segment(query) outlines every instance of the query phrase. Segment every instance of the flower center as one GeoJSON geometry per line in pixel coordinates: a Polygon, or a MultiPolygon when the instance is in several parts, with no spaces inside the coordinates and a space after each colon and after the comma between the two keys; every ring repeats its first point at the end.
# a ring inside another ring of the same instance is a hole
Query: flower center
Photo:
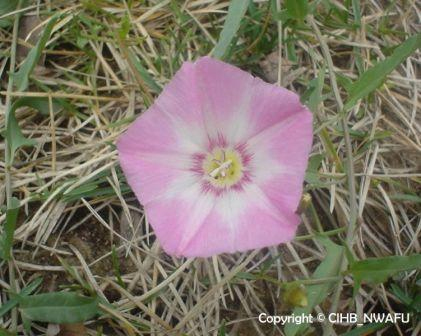
{"type": "Polygon", "coordinates": [[[215,148],[212,152],[207,155],[203,162],[203,169],[206,175],[208,180],[215,186],[220,187],[229,187],[235,184],[242,178],[243,174],[243,166],[242,162],[241,157],[235,150],[229,149],[215,148]]]}

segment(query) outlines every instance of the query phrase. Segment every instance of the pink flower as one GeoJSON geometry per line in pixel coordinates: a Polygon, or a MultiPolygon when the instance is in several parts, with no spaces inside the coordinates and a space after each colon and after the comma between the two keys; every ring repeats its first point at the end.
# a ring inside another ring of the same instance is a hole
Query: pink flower
{"type": "Polygon", "coordinates": [[[242,251],[274,245],[291,240],[300,221],[296,211],[301,196],[303,180],[312,141],[312,115],[300,102],[298,96],[289,90],[268,84],[233,66],[204,56],[194,63],[186,61],[151,107],[140,116],[119,139],[117,144],[120,162],[129,184],[142,204],[158,239],[166,252],[178,256],[197,256],[204,257],[226,252],[242,251]]]}

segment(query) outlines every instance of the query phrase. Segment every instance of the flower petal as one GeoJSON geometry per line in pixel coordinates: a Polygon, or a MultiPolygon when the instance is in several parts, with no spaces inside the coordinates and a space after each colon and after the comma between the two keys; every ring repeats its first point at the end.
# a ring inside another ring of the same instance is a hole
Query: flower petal
{"type": "Polygon", "coordinates": [[[235,143],[244,138],[248,125],[248,121],[245,114],[250,106],[250,96],[254,77],[248,73],[232,65],[207,57],[202,57],[195,63],[196,79],[196,85],[201,102],[202,113],[204,120],[205,128],[210,137],[214,139],[221,134],[226,138],[228,142],[235,143]]]}
{"type": "Polygon", "coordinates": [[[254,78],[253,87],[251,92],[250,107],[248,111],[248,122],[249,128],[247,136],[249,138],[268,128],[273,126],[275,124],[280,123],[303,110],[303,106],[299,100],[299,96],[295,93],[282,87],[270,84],[267,83],[258,78],[254,78]]]}
{"type": "Polygon", "coordinates": [[[312,114],[306,109],[302,107],[302,110],[292,115],[287,119],[272,126],[259,133],[247,142],[250,149],[254,154],[251,164],[254,175],[253,180],[265,193],[273,203],[277,205],[281,210],[295,211],[298,205],[302,193],[304,176],[307,165],[308,157],[312,144],[312,114]]]}
{"type": "Polygon", "coordinates": [[[189,171],[191,164],[190,156],[186,152],[193,151],[197,148],[191,140],[183,136],[174,125],[160,110],[155,107],[151,107],[139,117],[117,141],[117,146],[120,164],[127,179],[129,184],[143,204],[167,192],[168,187],[177,179],[180,179],[181,174],[189,171]]]}
{"type": "Polygon", "coordinates": [[[231,253],[270,246],[289,241],[294,237],[297,226],[299,222],[299,217],[292,212],[282,213],[277,210],[263,192],[254,186],[249,186],[242,192],[230,192],[216,199],[216,204],[214,208],[204,220],[200,228],[191,240],[189,244],[182,249],[181,254],[187,257],[195,256],[206,257],[227,252],[231,253]]]}
{"type": "Polygon", "coordinates": [[[249,138],[269,127],[284,120],[301,111],[303,107],[299,100],[299,96],[291,91],[275,85],[269,84],[234,66],[208,57],[202,57],[194,65],[197,94],[201,102],[202,115],[207,133],[215,139],[220,133],[230,142],[235,143],[244,142],[249,138]]]}
{"type": "Polygon", "coordinates": [[[162,246],[167,253],[178,256],[183,255],[183,249],[195,238],[198,231],[202,226],[213,209],[215,204],[212,194],[202,194],[199,184],[194,184],[184,189],[182,193],[165,197],[150,202],[145,205],[147,217],[153,228],[162,246]]]}
{"type": "Polygon", "coordinates": [[[198,92],[197,85],[197,65],[190,62],[184,62],[171,81],[165,87],[163,91],[154,103],[154,107],[160,110],[162,113],[183,136],[188,139],[196,145],[203,148],[207,145],[208,135],[203,131],[206,127],[203,116],[201,98],[198,92]]]}
{"type": "Polygon", "coordinates": [[[300,218],[291,211],[282,213],[275,207],[259,188],[250,185],[244,192],[229,192],[220,198],[209,193],[205,194],[195,185],[191,185],[181,194],[152,201],[145,205],[147,216],[162,246],[167,253],[172,255],[190,257],[206,257],[226,252],[230,253],[274,245],[291,240],[294,236],[300,218]]]}

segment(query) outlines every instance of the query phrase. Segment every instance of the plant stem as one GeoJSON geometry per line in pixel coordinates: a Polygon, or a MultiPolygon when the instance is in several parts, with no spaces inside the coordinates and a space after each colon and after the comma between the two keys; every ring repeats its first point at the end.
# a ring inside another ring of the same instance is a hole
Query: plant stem
{"type": "MultiPolygon", "coordinates": [[[[5,103],[5,125],[7,129],[9,117],[9,113],[11,105],[11,93],[13,89],[13,76],[15,67],[16,59],[16,49],[17,43],[20,13],[16,13],[14,21],[12,40],[10,55],[9,78],[5,103]]],[[[6,198],[6,202],[7,208],[11,208],[12,186],[11,175],[10,173],[11,167],[10,163],[12,158],[7,137],[5,137],[5,180],[6,198]]],[[[20,0],[17,9],[19,10],[21,6],[22,0],[20,0]]]]}
{"type": "MultiPolygon", "coordinates": [[[[327,45],[312,15],[309,15],[307,19],[314,31],[320,43],[321,49],[328,66],[329,76],[336,101],[338,105],[338,112],[342,115],[341,124],[344,132],[344,136],[347,160],[346,162],[350,209],[349,218],[349,224],[347,229],[346,242],[349,249],[352,249],[357,218],[357,202],[355,180],[353,162],[353,157],[351,140],[347,120],[347,115],[344,110],[344,105],[340,95],[334,71],[333,62],[327,45]]],[[[343,277],[339,281],[334,294],[330,311],[335,312],[337,311],[340,295],[343,285],[343,277]]],[[[340,269],[342,271],[347,267],[347,263],[344,253],[342,257],[340,269]]]]}
{"type": "MultiPolygon", "coordinates": [[[[7,129],[12,98],[11,93],[13,89],[13,77],[16,61],[16,51],[19,25],[20,13],[16,13],[14,20],[12,40],[10,55],[9,78],[5,103],[5,121],[6,133],[7,129]]],[[[5,139],[5,179],[6,201],[7,209],[12,208],[12,189],[11,166],[11,161],[12,163],[10,145],[6,136],[5,139]]],[[[17,290],[13,261],[9,261],[8,266],[10,283],[10,287],[13,292],[16,292],[17,290]]],[[[17,329],[18,315],[17,309],[15,307],[11,312],[11,323],[10,327],[12,331],[17,329]]],[[[22,0],[19,0],[17,10],[20,10],[22,4],[22,0]]]]}
{"type": "MultiPolygon", "coordinates": [[[[277,82],[278,86],[281,86],[282,80],[282,35],[282,21],[278,19],[277,23],[278,37],[278,65],[277,82]]],[[[276,10],[279,12],[281,9],[281,5],[280,0],[276,0],[276,10]]]]}

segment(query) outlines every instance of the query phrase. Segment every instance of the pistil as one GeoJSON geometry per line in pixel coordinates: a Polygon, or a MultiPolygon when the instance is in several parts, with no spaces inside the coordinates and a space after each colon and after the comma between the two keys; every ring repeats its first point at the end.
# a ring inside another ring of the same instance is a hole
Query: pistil
{"type": "Polygon", "coordinates": [[[217,178],[219,174],[221,177],[225,177],[226,175],[226,170],[229,169],[232,163],[232,160],[228,160],[224,162],[218,167],[209,173],[209,176],[213,178],[217,178]]]}

